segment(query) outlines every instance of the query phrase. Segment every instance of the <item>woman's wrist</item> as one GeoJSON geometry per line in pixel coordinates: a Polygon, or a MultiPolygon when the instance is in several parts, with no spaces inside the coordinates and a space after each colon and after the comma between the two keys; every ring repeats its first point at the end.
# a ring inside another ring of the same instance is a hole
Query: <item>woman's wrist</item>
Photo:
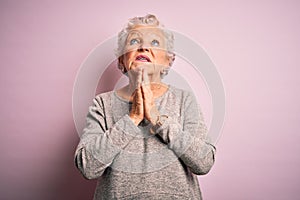
{"type": "Polygon", "coordinates": [[[150,133],[153,134],[155,134],[157,129],[160,128],[169,117],[166,115],[159,115],[158,117],[157,115],[157,119],[155,123],[156,124],[152,124],[154,125],[150,128],[150,133]]]}
{"type": "Polygon", "coordinates": [[[156,107],[152,107],[151,111],[150,112],[150,118],[151,116],[150,120],[149,120],[152,125],[155,126],[160,115],[160,113],[156,107]]]}
{"type": "Polygon", "coordinates": [[[134,115],[129,115],[130,118],[137,127],[138,125],[138,124],[143,120],[138,117],[139,116],[134,115]]]}
{"type": "Polygon", "coordinates": [[[150,123],[154,126],[155,126],[160,115],[159,113],[154,113],[156,114],[151,114],[151,118],[150,123]]]}

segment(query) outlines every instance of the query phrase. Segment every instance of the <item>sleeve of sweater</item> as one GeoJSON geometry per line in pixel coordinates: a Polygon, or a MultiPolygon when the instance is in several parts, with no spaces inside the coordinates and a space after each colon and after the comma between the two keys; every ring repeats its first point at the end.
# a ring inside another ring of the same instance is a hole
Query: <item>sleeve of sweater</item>
{"type": "Polygon", "coordinates": [[[207,130],[202,113],[194,97],[191,93],[185,93],[182,102],[182,107],[181,111],[182,119],[182,123],[178,123],[178,121],[170,116],[166,120],[162,125],[162,126],[156,129],[156,132],[168,146],[168,147],[174,151],[174,152],[194,174],[201,175],[207,174],[210,170],[214,163],[216,149],[215,146],[210,143],[207,134],[207,130]]]}
{"type": "Polygon", "coordinates": [[[84,129],[75,153],[75,164],[85,178],[90,179],[95,179],[101,176],[106,168],[111,165],[115,157],[119,154],[121,150],[125,148],[128,143],[133,139],[135,135],[139,133],[139,129],[135,125],[129,117],[128,115],[125,115],[118,121],[112,126],[107,128],[105,112],[104,111],[104,107],[102,103],[101,97],[97,96],[93,101],[94,105],[89,107],[89,111],[86,118],[86,126],[84,129]]]}

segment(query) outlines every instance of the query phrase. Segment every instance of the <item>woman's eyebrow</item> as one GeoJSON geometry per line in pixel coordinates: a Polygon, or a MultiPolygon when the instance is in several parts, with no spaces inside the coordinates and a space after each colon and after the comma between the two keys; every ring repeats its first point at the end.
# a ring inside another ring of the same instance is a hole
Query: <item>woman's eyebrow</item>
{"type": "Polygon", "coordinates": [[[161,39],[163,39],[163,36],[161,34],[153,33],[149,33],[149,36],[161,39]]]}
{"type": "Polygon", "coordinates": [[[139,38],[142,36],[140,34],[136,33],[131,33],[133,34],[129,33],[126,39],[126,41],[127,41],[133,38],[139,38]]]}

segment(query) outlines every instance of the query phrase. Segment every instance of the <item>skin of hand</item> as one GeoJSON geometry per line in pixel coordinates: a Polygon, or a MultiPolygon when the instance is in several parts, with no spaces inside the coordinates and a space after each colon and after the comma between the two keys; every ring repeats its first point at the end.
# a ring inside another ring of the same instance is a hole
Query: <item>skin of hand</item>
{"type": "Polygon", "coordinates": [[[142,82],[143,80],[141,87],[143,98],[144,114],[144,118],[148,120],[153,125],[157,124],[156,123],[157,118],[159,114],[159,113],[156,107],[154,100],[153,92],[152,92],[150,83],[147,71],[147,69],[143,69],[142,74],[142,82]]]}
{"type": "Polygon", "coordinates": [[[130,70],[130,73],[129,71],[128,75],[130,78],[130,80],[134,82],[135,83],[133,83],[136,87],[132,95],[131,94],[132,103],[132,107],[130,111],[129,117],[132,119],[136,126],[137,125],[144,119],[144,107],[142,90],[141,86],[142,82],[142,68],[138,68],[134,70],[130,70]]]}
{"type": "Polygon", "coordinates": [[[146,68],[139,68],[134,72],[130,72],[133,74],[129,75],[135,78],[130,80],[135,80],[138,82],[134,84],[138,85],[137,86],[132,95],[132,107],[130,113],[130,117],[137,126],[144,118],[146,119],[154,125],[156,124],[157,117],[159,116],[159,113],[154,102],[153,91],[152,93],[151,86],[146,68]]]}
{"type": "Polygon", "coordinates": [[[132,107],[130,113],[130,117],[133,121],[136,126],[144,119],[144,108],[143,99],[142,90],[140,86],[138,86],[138,87],[134,92],[132,96],[132,107]]]}
{"type": "MultiPolygon", "coordinates": [[[[132,68],[132,69],[128,71],[128,74],[127,72],[129,78],[130,84],[129,83],[130,87],[130,89],[133,93],[137,88],[138,90],[138,86],[140,87],[142,83],[142,74],[143,66],[137,66],[139,67],[132,68]]],[[[133,63],[132,65],[134,65],[133,63]]]]}

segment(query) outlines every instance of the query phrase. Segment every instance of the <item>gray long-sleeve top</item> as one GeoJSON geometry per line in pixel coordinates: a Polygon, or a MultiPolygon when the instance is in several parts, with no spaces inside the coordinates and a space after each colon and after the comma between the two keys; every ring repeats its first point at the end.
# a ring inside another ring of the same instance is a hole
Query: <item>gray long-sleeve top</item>
{"type": "Polygon", "coordinates": [[[202,175],[208,173],[214,162],[215,148],[207,139],[207,129],[201,112],[194,97],[191,93],[170,86],[167,92],[160,97],[155,99],[155,103],[160,113],[168,116],[161,127],[154,129],[156,134],[150,134],[151,124],[145,121],[136,126],[129,117],[129,112],[131,107],[131,103],[121,98],[113,91],[97,95],[94,99],[94,105],[90,106],[87,118],[87,124],[84,130],[75,154],[75,162],[77,167],[86,179],[98,179],[97,187],[93,199],[162,199],[166,200],[171,199],[202,199],[201,193],[196,175],[202,175]]]}

